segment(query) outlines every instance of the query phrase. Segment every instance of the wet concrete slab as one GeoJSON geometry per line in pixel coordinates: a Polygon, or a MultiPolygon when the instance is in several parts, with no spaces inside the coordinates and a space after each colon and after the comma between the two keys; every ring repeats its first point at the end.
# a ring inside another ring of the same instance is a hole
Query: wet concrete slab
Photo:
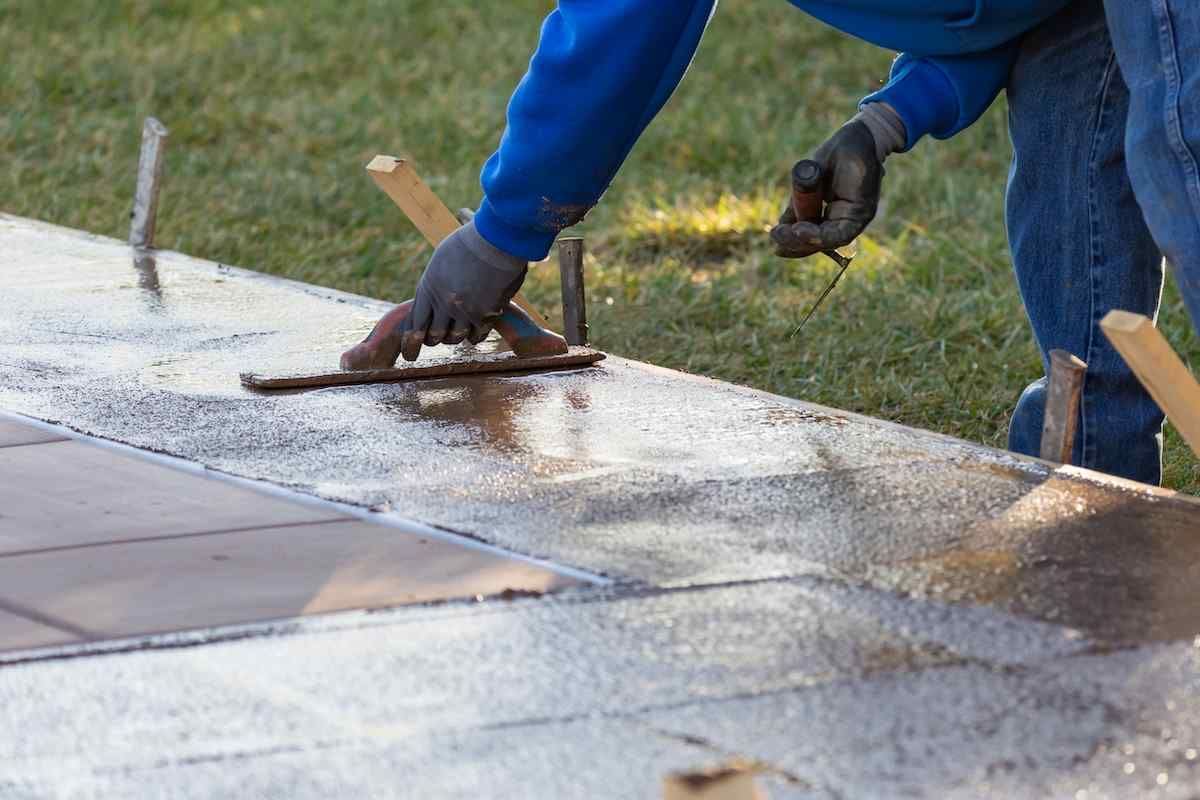
{"type": "Polygon", "coordinates": [[[886,676],[869,683],[832,683],[807,689],[721,702],[719,708],[693,705],[650,714],[648,721],[658,729],[680,733],[703,729],[709,742],[729,751],[749,750],[785,771],[804,775],[817,797],[1058,798],[1194,798],[1200,778],[1196,649],[1187,643],[1166,647],[1102,655],[1083,655],[1020,671],[999,671],[974,665],[886,676]]]}
{"type": "MultiPolygon", "coordinates": [[[[642,594],[559,596],[337,618],[292,629],[288,635],[215,642],[202,648],[146,650],[133,654],[18,664],[0,670],[0,699],[12,724],[35,732],[77,710],[82,719],[112,718],[104,729],[72,725],[66,735],[36,734],[16,742],[0,738],[0,757],[15,775],[55,758],[61,766],[85,766],[101,752],[109,765],[152,767],[166,753],[212,758],[237,751],[262,752],[306,742],[356,743],[414,741],[430,735],[479,730],[507,739],[543,722],[628,716],[645,711],[973,661],[954,648],[962,632],[915,618],[910,633],[891,632],[880,620],[883,606],[898,600],[870,590],[853,590],[815,578],[642,594]],[[251,732],[235,726],[227,738],[216,724],[254,705],[262,723],[251,732]],[[838,608],[845,594],[867,595],[844,611],[838,608]],[[195,691],[173,697],[170,686],[195,685],[195,691]],[[121,717],[112,712],[141,707],[148,713],[121,717]],[[103,688],[119,676],[120,686],[110,693],[103,688]]],[[[1077,645],[1058,631],[1047,631],[1010,654],[1030,665],[1062,655],[1064,645],[1077,645]]]]}
{"type": "Polygon", "coordinates": [[[615,582],[552,595],[349,614],[0,654],[0,705],[23,736],[0,736],[1,789],[9,794],[132,797],[151,783],[166,797],[222,796],[232,786],[259,797],[394,794],[434,797],[658,797],[661,773],[741,755],[761,762],[772,798],[911,797],[1192,797],[1200,793],[1196,763],[1199,611],[1192,597],[1200,516],[1193,501],[929,434],[612,357],[596,368],[546,374],[339,388],[275,395],[245,391],[236,376],[249,368],[294,369],[334,363],[341,348],[365,334],[385,306],[375,301],[278,280],[167,252],[136,263],[123,244],[0,216],[0,407],[223,470],[474,537],[513,551],[612,576],[615,582]]]}
{"type": "MultiPolygon", "coordinates": [[[[414,609],[400,619],[379,614],[380,624],[331,628],[306,641],[288,640],[288,658],[274,659],[279,643],[246,652],[245,670],[227,661],[230,676],[266,691],[304,692],[319,685],[323,708],[356,708],[361,720],[396,731],[503,725],[514,719],[620,713],[629,708],[684,702],[690,697],[720,697],[786,686],[983,660],[1003,668],[1024,667],[1086,650],[1091,644],[1076,633],[1051,626],[1030,626],[990,612],[897,601],[893,595],[809,579],[798,582],[771,582],[631,595],[626,592],[511,601],[511,606],[486,598],[481,604],[444,610],[414,609]],[[363,698],[363,686],[370,686],[370,703],[363,698]]],[[[198,655],[183,658],[190,665],[205,659],[198,655]]]]}
{"type": "MultiPolygon", "coordinates": [[[[241,752],[230,760],[213,761],[199,758],[190,763],[174,762],[119,770],[69,773],[59,783],[71,796],[137,800],[144,799],[147,781],[161,787],[158,795],[185,800],[219,797],[281,798],[381,797],[422,797],[443,800],[478,800],[482,797],[594,800],[598,798],[661,798],[657,788],[664,774],[722,757],[710,749],[659,734],[643,726],[622,720],[575,720],[523,726],[515,729],[450,732],[392,742],[384,740],[331,745],[325,749],[282,748],[269,752],[241,752]],[[614,747],[614,742],[636,740],[639,746],[626,750],[614,747]],[[321,760],[321,769],[311,769],[314,758],[321,760]]],[[[36,796],[46,785],[35,777],[0,777],[0,790],[10,797],[36,796]]],[[[758,780],[774,800],[812,796],[795,793],[780,779],[765,775],[758,780]]]]}
{"type": "Polygon", "coordinates": [[[81,796],[135,796],[138,785],[161,785],[163,797],[192,797],[243,781],[255,797],[323,797],[334,787],[398,787],[421,797],[526,797],[533,776],[562,797],[655,797],[663,771],[741,756],[762,763],[775,798],[904,797],[1071,797],[1088,786],[1095,797],[1185,797],[1199,785],[1188,755],[1197,745],[1198,652],[1190,641],[1107,653],[1055,626],[1039,628],[995,612],[930,604],[813,577],[718,587],[519,600],[304,621],[274,635],[93,657],[16,664],[0,670],[0,700],[13,724],[31,735],[0,739],[6,781],[35,794],[49,786],[69,786],[81,796]],[[1167,771],[1170,792],[1153,793],[1167,771]]]}
{"type": "Polygon", "coordinates": [[[280,395],[250,392],[236,378],[246,368],[299,369],[335,363],[342,348],[367,332],[386,304],[169,253],[158,253],[152,269],[119,244],[6,217],[0,224],[7,262],[0,332],[8,343],[0,363],[0,407],[66,423],[82,431],[201,462],[216,469],[287,485],[323,497],[392,511],[402,517],[474,536],[512,550],[623,579],[670,586],[849,569],[863,575],[871,565],[913,562],[950,551],[968,531],[993,522],[1045,538],[1083,522],[1155,537],[1157,529],[1190,526],[1196,504],[1102,486],[1084,475],[1056,478],[1057,491],[1038,491],[1051,475],[1045,466],[990,449],[616,358],[593,368],[556,373],[336,388],[280,395]],[[1111,520],[1092,511],[1118,495],[1125,510],[1111,520]],[[55,246],[71,257],[56,262],[55,246]]]}
{"type": "Polygon", "coordinates": [[[1200,517],[1190,504],[1149,501],[1135,493],[1054,478],[1037,483],[1001,516],[967,526],[956,539],[933,552],[890,561],[877,561],[856,573],[877,584],[921,597],[998,606],[1019,615],[1079,629],[1111,643],[1188,639],[1200,634],[1200,517]],[[1074,513],[1062,515],[1060,508],[1073,506],[1074,513]]]}

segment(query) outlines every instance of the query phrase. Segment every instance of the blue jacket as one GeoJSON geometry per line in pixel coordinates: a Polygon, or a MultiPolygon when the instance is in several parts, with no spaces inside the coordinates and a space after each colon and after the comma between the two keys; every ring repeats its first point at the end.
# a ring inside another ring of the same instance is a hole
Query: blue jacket
{"type": "MultiPolygon", "coordinates": [[[[562,0],[543,24],[539,45],[509,104],[506,128],[499,147],[482,169],[483,201],[474,222],[484,237],[503,250],[531,260],[544,259],[557,233],[577,221],[598,201],[635,142],[671,94],[689,66],[717,0],[562,0]]],[[[1070,0],[791,0],[792,4],[836,28],[886,48],[904,52],[894,62],[888,85],[863,101],[887,100],[905,121],[909,147],[926,134],[945,139],[970,125],[987,109],[1007,80],[1021,35],[1067,4],[1070,0]]]]}

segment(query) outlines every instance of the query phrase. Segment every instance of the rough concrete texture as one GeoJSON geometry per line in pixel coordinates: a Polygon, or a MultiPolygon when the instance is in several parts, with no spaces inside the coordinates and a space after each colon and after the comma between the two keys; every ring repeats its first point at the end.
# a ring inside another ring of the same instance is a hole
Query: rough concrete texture
{"type": "Polygon", "coordinates": [[[570,372],[262,394],[242,389],[237,373],[327,366],[372,326],[384,304],[167,253],[136,263],[125,245],[0,216],[0,407],[328,498],[365,505],[618,579],[615,585],[537,599],[387,611],[112,645],[76,645],[2,657],[0,697],[13,733],[0,736],[4,796],[163,797],[655,797],[661,773],[739,754],[762,761],[772,797],[1190,797],[1200,793],[1196,748],[1198,507],[1193,502],[928,434],[618,359],[570,372]]]}
{"type": "Polygon", "coordinates": [[[1195,798],[1200,779],[1196,649],[1186,644],[1099,656],[1081,656],[1025,670],[1000,671],[983,666],[967,665],[885,676],[870,682],[838,683],[721,703],[719,707],[692,706],[647,714],[647,722],[664,732],[704,729],[711,739],[734,751],[752,748],[756,756],[784,771],[804,776],[818,797],[1055,798],[1195,798]]]}
{"type": "Polygon", "coordinates": [[[60,786],[76,797],[214,797],[242,784],[255,797],[653,797],[658,778],[668,769],[713,763],[738,754],[761,762],[772,777],[772,797],[1187,797],[1196,792],[1197,651],[1189,641],[1105,654],[1065,629],[1036,625],[986,609],[953,609],[812,577],[721,586],[354,615],[300,623],[288,634],[129,654],[16,664],[0,670],[0,700],[16,736],[0,738],[5,796],[60,786]]]}

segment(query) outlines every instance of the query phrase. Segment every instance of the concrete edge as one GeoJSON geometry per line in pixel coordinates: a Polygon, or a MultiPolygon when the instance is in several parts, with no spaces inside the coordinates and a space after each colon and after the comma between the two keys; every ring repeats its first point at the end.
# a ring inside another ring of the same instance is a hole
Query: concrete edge
{"type": "Polygon", "coordinates": [[[1158,499],[1180,501],[1200,508],[1200,498],[1173,490],[1107,474],[1083,467],[1061,464],[970,441],[939,432],[918,428],[887,420],[772,393],[767,391],[706,376],[623,358],[609,354],[610,360],[630,365],[647,372],[657,372],[675,377],[682,376],[692,381],[710,384],[717,388],[748,393],[802,410],[885,429],[934,438],[946,444],[972,451],[995,462],[1044,478],[1056,477],[1100,485],[1110,488],[1150,495],[1158,499]]]}

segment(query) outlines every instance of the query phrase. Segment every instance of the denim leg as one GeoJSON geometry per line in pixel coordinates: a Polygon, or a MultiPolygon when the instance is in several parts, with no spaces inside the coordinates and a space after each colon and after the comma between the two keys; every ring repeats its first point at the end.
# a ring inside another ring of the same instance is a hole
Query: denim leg
{"type": "Polygon", "coordinates": [[[1106,12],[1117,59],[1132,96],[1126,132],[1126,155],[1135,193],[1152,235],[1171,266],[1195,326],[1200,326],[1200,0],[1105,0],[1106,12]]]}
{"type": "MultiPolygon", "coordinates": [[[[1102,0],[1079,0],[1026,36],[1008,85],[1009,122],[1014,151],[1006,201],[1008,232],[1018,284],[1047,370],[1049,350],[1061,347],[1088,362],[1072,463],[1150,483],[1161,481],[1161,412],[1097,327],[1107,311],[1118,308],[1156,316],[1162,287],[1161,256],[1138,207],[1126,168],[1124,132],[1131,99],[1109,38],[1102,0]]],[[[1016,452],[1039,454],[1046,381],[1044,377],[1030,385],[1021,396],[1010,425],[1009,447],[1016,452]]]]}

